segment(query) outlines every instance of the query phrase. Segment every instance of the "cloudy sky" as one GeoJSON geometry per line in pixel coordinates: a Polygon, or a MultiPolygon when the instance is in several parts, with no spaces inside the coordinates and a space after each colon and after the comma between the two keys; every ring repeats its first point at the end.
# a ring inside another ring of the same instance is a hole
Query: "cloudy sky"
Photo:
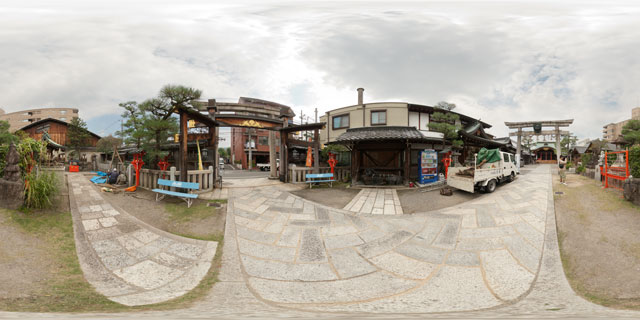
{"type": "Polygon", "coordinates": [[[442,100],[457,104],[457,111],[495,125],[489,132],[502,137],[509,133],[503,121],[576,119],[570,129],[581,138],[601,138],[603,125],[629,118],[633,107],[640,106],[640,6],[630,2],[549,1],[463,2],[389,2],[215,1],[53,1],[3,0],[0,4],[0,107],[9,112],[38,107],[76,107],[95,133],[107,134],[119,129],[120,102],[151,98],[166,84],[180,84],[202,89],[204,98],[235,102],[239,96],[255,97],[292,106],[297,114],[312,114],[315,107],[321,112],[357,103],[356,87],[365,87],[365,102],[400,101],[430,105],[442,100]]]}

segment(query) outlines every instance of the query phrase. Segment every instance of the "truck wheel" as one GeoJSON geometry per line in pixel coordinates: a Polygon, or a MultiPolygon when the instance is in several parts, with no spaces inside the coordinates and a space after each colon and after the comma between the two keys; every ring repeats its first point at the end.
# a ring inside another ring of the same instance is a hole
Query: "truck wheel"
{"type": "Polygon", "coordinates": [[[508,182],[513,182],[515,180],[515,176],[516,177],[514,172],[511,172],[511,173],[508,179],[508,182]]]}
{"type": "Polygon", "coordinates": [[[496,187],[496,181],[497,180],[493,179],[488,182],[487,186],[485,186],[485,190],[487,193],[491,193],[495,191],[496,187]]]}

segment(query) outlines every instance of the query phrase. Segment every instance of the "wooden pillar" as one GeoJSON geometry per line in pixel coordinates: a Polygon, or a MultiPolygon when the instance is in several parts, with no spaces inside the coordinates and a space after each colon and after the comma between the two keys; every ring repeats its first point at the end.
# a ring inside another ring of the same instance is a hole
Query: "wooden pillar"
{"type": "Polygon", "coordinates": [[[314,132],[313,153],[314,162],[313,160],[314,173],[320,173],[319,170],[319,161],[320,163],[319,154],[320,143],[319,140],[319,130],[315,128],[314,132]]]}
{"type": "MultiPolygon", "coordinates": [[[[218,127],[212,126],[209,129],[209,148],[213,156],[213,160],[212,164],[213,168],[213,172],[214,182],[220,173],[219,166],[218,141],[218,127]]],[[[213,187],[215,189],[215,182],[213,187]]]]}
{"type": "Polygon", "coordinates": [[[354,143],[351,147],[351,183],[354,184],[357,182],[357,176],[359,168],[358,156],[358,152],[354,143]]]}
{"type": "Polygon", "coordinates": [[[188,150],[187,146],[188,134],[188,115],[184,112],[180,111],[179,116],[180,114],[180,175],[180,181],[187,181],[187,154],[188,150]]]}
{"type": "MultiPolygon", "coordinates": [[[[280,180],[283,182],[287,182],[288,166],[288,134],[282,130],[280,133],[281,144],[280,147],[280,180]]],[[[283,120],[283,128],[286,128],[288,125],[288,121],[285,117],[283,120]]]]}
{"type": "Polygon", "coordinates": [[[410,163],[411,149],[411,145],[407,142],[405,150],[405,154],[403,166],[404,166],[403,173],[403,180],[406,184],[409,180],[410,163]]]}
{"type": "Polygon", "coordinates": [[[278,175],[277,172],[276,150],[276,132],[270,129],[269,134],[269,141],[268,139],[269,147],[270,171],[270,175],[269,178],[272,179],[276,179],[278,175]]]}
{"type": "Polygon", "coordinates": [[[522,128],[518,128],[517,138],[517,142],[516,161],[517,162],[516,164],[519,169],[521,166],[520,161],[521,163],[521,144],[522,132],[522,128]]]}

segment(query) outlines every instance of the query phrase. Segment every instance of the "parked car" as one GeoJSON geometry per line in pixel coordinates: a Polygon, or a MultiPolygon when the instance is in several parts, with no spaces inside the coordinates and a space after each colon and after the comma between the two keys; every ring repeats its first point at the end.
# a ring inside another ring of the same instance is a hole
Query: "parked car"
{"type": "Polygon", "coordinates": [[[510,153],[502,152],[498,150],[491,150],[496,158],[499,154],[499,160],[494,162],[489,162],[485,163],[481,166],[478,165],[478,154],[475,155],[476,160],[474,165],[470,167],[449,167],[448,174],[447,184],[454,188],[472,193],[476,190],[482,190],[489,193],[495,191],[497,185],[502,182],[515,180],[516,176],[519,172],[515,162],[515,155],[510,153]]]}

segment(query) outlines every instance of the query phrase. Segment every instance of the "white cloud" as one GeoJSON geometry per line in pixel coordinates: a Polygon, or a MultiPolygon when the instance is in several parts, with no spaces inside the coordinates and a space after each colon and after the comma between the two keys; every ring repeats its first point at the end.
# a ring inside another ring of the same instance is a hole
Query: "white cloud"
{"type": "Polygon", "coordinates": [[[165,83],[178,83],[202,89],[205,97],[232,102],[240,96],[251,96],[290,105],[298,113],[312,114],[315,107],[323,111],[356,103],[356,87],[365,87],[365,101],[404,101],[429,105],[444,100],[456,103],[459,111],[491,123],[495,135],[507,135],[503,121],[575,118],[574,125],[570,129],[582,137],[600,137],[603,124],[629,118],[631,107],[640,106],[640,60],[636,52],[640,44],[640,10],[633,5],[580,3],[444,3],[374,3],[366,2],[338,3],[254,2],[213,4],[207,1],[121,1],[98,4],[82,1],[16,1],[0,5],[0,105],[8,112],[30,107],[67,106],[80,108],[81,117],[90,118],[119,113],[117,103],[130,100],[141,100],[154,96],[165,83]]]}

